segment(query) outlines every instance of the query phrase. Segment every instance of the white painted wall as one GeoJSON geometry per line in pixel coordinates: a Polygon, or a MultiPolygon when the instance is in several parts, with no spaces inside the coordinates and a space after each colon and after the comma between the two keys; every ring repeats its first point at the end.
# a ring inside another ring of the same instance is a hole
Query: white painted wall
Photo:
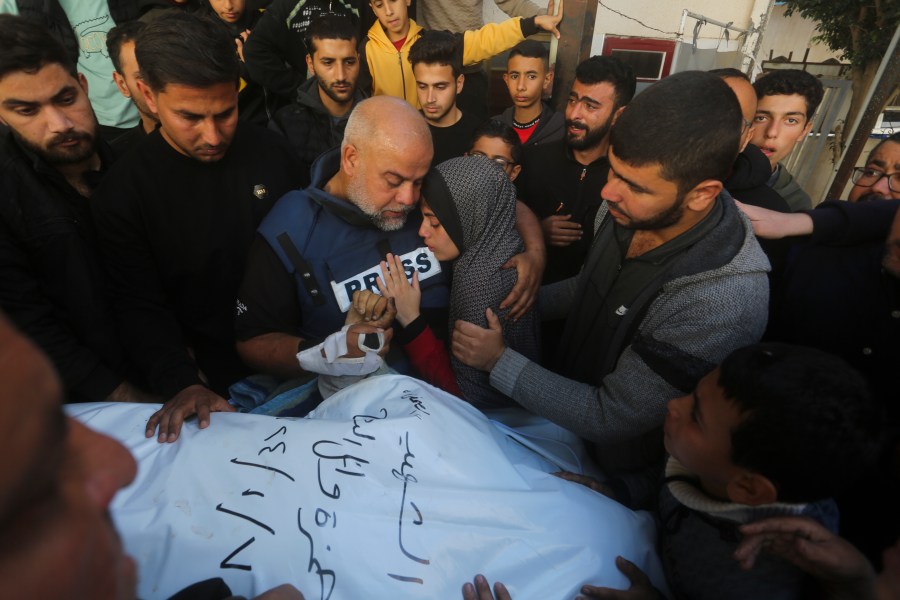
{"type": "Polygon", "coordinates": [[[784,6],[774,6],[764,34],[759,55],[761,60],[767,60],[771,49],[774,57],[783,56],[787,57],[793,51],[793,61],[802,61],[806,48],[811,49],[808,58],[808,62],[822,62],[830,58],[840,59],[839,53],[831,52],[824,44],[810,41],[817,35],[815,28],[815,22],[805,19],[796,14],[786,18],[784,6]]]}

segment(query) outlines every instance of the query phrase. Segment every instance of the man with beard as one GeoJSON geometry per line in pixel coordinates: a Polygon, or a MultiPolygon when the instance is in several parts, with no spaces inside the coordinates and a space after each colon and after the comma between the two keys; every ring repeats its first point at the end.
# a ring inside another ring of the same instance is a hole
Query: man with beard
{"type": "Polygon", "coordinates": [[[146,432],[149,438],[159,425],[158,441],[176,441],[184,418],[197,414],[202,428],[208,426],[210,410],[235,410],[223,398],[229,386],[251,372],[238,358],[234,345],[233,306],[249,247],[257,226],[278,197],[299,185],[296,163],[285,141],[277,134],[238,120],[239,63],[232,36],[216,22],[188,13],[176,13],[150,23],[137,37],[136,52],[142,78],[136,82],[150,110],[158,115],[161,125],[111,169],[92,199],[92,211],[125,346],[134,363],[140,367],[151,389],[169,400],[148,422],[146,432]]]}
{"type": "MultiPolygon", "coordinates": [[[[287,379],[305,375],[297,354],[341,329],[355,290],[377,290],[378,267],[388,252],[401,257],[409,277],[416,269],[421,283],[423,309],[447,307],[448,287],[438,262],[417,234],[421,218],[408,216],[416,208],[422,183],[432,161],[431,137],[426,123],[410,104],[392,97],[380,96],[361,101],[348,118],[342,145],[322,155],[312,166],[312,184],[304,190],[291,192],[279,200],[261,225],[252,246],[238,297],[236,325],[239,355],[255,369],[287,379]]],[[[352,349],[356,339],[346,336],[347,345],[352,349]]]]}
{"type": "Polygon", "coordinates": [[[768,301],[768,262],[747,222],[721,184],[739,152],[742,112],[735,96],[721,78],[702,72],[681,72],[662,80],[637,96],[619,116],[611,132],[609,151],[610,172],[596,220],[594,240],[579,276],[542,288],[540,298],[542,316],[567,317],[553,372],[505,347],[496,317],[488,310],[489,329],[457,320],[452,339],[453,354],[464,363],[490,372],[490,383],[528,409],[594,442],[594,458],[610,477],[607,482],[619,500],[628,505],[641,490],[628,484],[646,481],[640,472],[662,464],[662,430],[668,399],[691,392],[698,380],[733,350],[759,340],[765,327],[768,301]]]}
{"type": "Polygon", "coordinates": [[[308,29],[308,52],[305,63],[314,76],[299,86],[293,104],[278,111],[268,127],[285,136],[300,159],[304,187],[309,184],[309,170],[314,160],[322,153],[340,144],[349,115],[353,107],[366,96],[356,85],[359,74],[358,28],[348,17],[337,15],[326,15],[313,20],[308,29]]]}
{"type": "Polygon", "coordinates": [[[862,202],[870,200],[900,199],[900,153],[900,131],[881,141],[871,152],[864,167],[855,168],[852,177],[854,185],[849,194],[848,199],[852,202],[862,202]]]}
{"type": "Polygon", "coordinates": [[[68,401],[134,401],[149,398],[126,380],[128,370],[105,296],[105,279],[96,252],[87,199],[113,159],[108,146],[98,138],[98,124],[87,95],[87,83],[61,44],[40,24],[18,17],[0,14],[0,121],[10,129],[0,143],[0,170],[3,188],[0,192],[0,305],[15,323],[48,354],[62,378],[68,401]]]}
{"type": "Polygon", "coordinates": [[[606,156],[609,143],[609,130],[616,117],[634,96],[636,81],[631,67],[611,56],[593,56],[578,65],[565,113],[566,129],[564,140],[525,148],[522,173],[516,184],[522,199],[541,219],[548,255],[543,284],[551,283],[574,276],[580,270],[592,239],[592,224],[601,202],[600,191],[606,183],[609,164],[606,156]]]}

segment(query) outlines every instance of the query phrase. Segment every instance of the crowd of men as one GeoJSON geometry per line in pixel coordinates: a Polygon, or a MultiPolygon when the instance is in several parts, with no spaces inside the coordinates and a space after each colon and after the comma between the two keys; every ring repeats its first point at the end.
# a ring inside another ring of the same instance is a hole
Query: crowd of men
{"type": "MultiPolygon", "coordinates": [[[[670,586],[679,598],[804,597],[812,580],[828,592],[872,595],[886,587],[859,552],[832,533],[841,532],[875,564],[900,535],[900,516],[892,507],[900,490],[900,413],[892,372],[900,358],[900,135],[883,139],[854,173],[848,201],[814,203],[783,162],[809,133],[824,91],[817,78],[801,70],[778,70],[755,80],[734,69],[673,74],[637,95],[633,69],[616,58],[596,55],[578,64],[562,113],[548,103],[554,80],[546,45],[527,37],[542,30],[557,36],[563,6],[541,10],[527,2],[500,3],[516,16],[497,24],[469,23],[480,3],[419,3],[431,30],[410,19],[407,2],[245,2],[60,2],[14,2],[0,22],[0,306],[6,318],[0,325],[4,363],[0,412],[8,450],[22,460],[0,471],[0,538],[5,549],[29,539],[18,520],[44,507],[53,478],[96,468],[105,487],[92,506],[101,513],[135,469],[114,447],[73,462],[82,440],[103,448],[107,442],[61,416],[59,401],[160,402],[145,434],[174,443],[189,416],[208,428],[213,411],[234,411],[228,387],[255,373],[280,381],[367,376],[382,365],[417,375],[390,338],[405,335],[390,310],[351,323],[355,291],[378,291],[379,266],[389,252],[418,274],[423,314],[458,362],[485,372],[497,393],[584,438],[604,476],[601,482],[563,473],[633,508],[656,510],[666,533],[660,540],[670,586]],[[419,236],[421,184],[433,165],[463,155],[485,155],[515,183],[520,200],[515,222],[526,249],[508,262],[518,281],[502,305],[514,319],[535,310],[543,322],[540,361],[509,349],[491,306],[483,323],[447,322],[450,278],[419,236]],[[507,50],[508,109],[488,121],[482,62],[507,50]],[[854,570],[837,574],[791,543],[812,538],[853,558],[854,570]],[[781,535],[771,552],[788,562],[757,554],[764,538],[781,535]],[[31,470],[47,481],[27,484],[31,470]]],[[[23,586],[66,585],[65,580],[42,582],[29,561],[42,559],[0,550],[0,571],[23,586]]],[[[126,560],[112,580],[73,575],[110,593],[133,588],[133,567],[126,560]]],[[[634,590],[656,594],[634,566],[622,561],[634,590]]],[[[466,598],[492,598],[484,578],[463,590],[466,598]]],[[[897,558],[885,556],[886,577],[898,577],[897,558]]],[[[281,587],[265,598],[297,598],[296,590],[281,587]]],[[[38,588],[48,597],[67,597],[66,588],[38,588]]],[[[78,493],[65,488],[66,499],[85,511],[78,493]]],[[[58,525],[70,548],[82,542],[58,525]]],[[[586,597],[609,593],[586,585],[586,597]]]]}

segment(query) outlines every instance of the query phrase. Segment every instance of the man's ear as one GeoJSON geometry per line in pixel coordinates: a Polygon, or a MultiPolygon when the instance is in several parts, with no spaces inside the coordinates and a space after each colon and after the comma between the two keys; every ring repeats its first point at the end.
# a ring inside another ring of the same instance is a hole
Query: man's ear
{"type": "Polygon", "coordinates": [[[113,71],[112,76],[115,83],[118,89],[123,96],[127,98],[131,98],[131,94],[127,87],[124,77],[116,71],[113,71]]]}
{"type": "Polygon", "coordinates": [[[341,150],[341,170],[348,176],[352,177],[359,167],[360,159],[360,155],[357,147],[352,144],[346,144],[341,150]]]}
{"type": "Polygon", "coordinates": [[[813,124],[811,119],[809,119],[801,134],[795,139],[795,144],[801,141],[808,136],[811,130],[813,124]]]}
{"type": "Polygon", "coordinates": [[[153,95],[151,88],[143,80],[139,79],[135,81],[139,92],[144,98],[148,108],[153,113],[158,115],[159,113],[156,101],[153,95]]]}
{"type": "Polygon", "coordinates": [[[88,82],[84,74],[78,71],[77,75],[77,79],[80,86],[87,95],[88,93],[88,82]]]}
{"type": "Polygon", "coordinates": [[[464,86],[465,76],[464,74],[460,74],[457,79],[456,84],[456,91],[457,95],[462,92],[464,86]]]}
{"type": "Polygon", "coordinates": [[[618,108],[613,115],[612,122],[614,125],[618,118],[625,108],[625,106],[621,106],[623,107],[618,108]]]}
{"type": "Polygon", "coordinates": [[[509,176],[510,180],[514,182],[519,175],[522,169],[522,167],[520,164],[516,164],[513,168],[509,176]]]}
{"type": "Polygon", "coordinates": [[[727,497],[733,502],[750,506],[757,506],[777,502],[777,490],[774,484],[767,478],[757,473],[747,471],[743,471],[730,480],[726,487],[727,497]]]}
{"type": "Polygon", "coordinates": [[[706,211],[712,204],[723,189],[722,181],[710,179],[702,181],[698,184],[685,195],[685,205],[691,210],[698,212],[706,211]]]}
{"type": "Polygon", "coordinates": [[[313,64],[313,58],[311,54],[307,54],[305,58],[306,64],[308,71],[308,73],[314,73],[313,64]]]}

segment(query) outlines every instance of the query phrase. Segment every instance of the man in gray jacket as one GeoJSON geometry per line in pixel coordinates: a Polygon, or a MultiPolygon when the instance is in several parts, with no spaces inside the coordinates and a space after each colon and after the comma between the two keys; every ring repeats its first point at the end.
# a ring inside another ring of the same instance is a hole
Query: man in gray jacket
{"type": "Polygon", "coordinates": [[[629,501],[628,475],[657,464],[662,457],[662,428],[668,399],[690,392],[700,378],[735,349],[759,340],[765,328],[768,299],[767,262],[750,227],[722,186],[721,179],[727,174],[738,152],[741,132],[741,112],[735,96],[718,77],[706,73],[686,72],[668,77],[635,98],[621,114],[611,133],[609,182],[601,192],[605,201],[596,215],[594,240],[580,275],[541,289],[542,318],[567,318],[558,356],[544,358],[552,372],[505,347],[496,317],[489,313],[489,329],[458,321],[453,336],[452,351],[464,363],[489,371],[491,384],[529,410],[543,416],[593,442],[595,459],[608,474],[621,476],[609,481],[620,500],[629,501]]]}

